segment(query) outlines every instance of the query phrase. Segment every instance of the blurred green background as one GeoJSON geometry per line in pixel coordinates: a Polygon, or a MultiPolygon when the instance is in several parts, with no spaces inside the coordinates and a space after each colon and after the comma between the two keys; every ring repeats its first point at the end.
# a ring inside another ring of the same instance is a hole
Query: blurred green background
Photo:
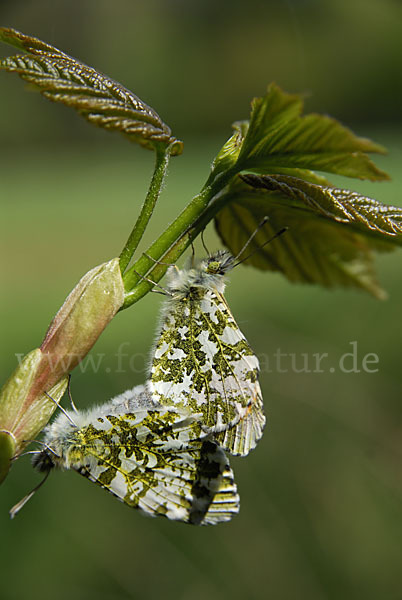
{"type": "MultiPolygon", "coordinates": [[[[73,600],[151,598],[216,600],[230,598],[400,600],[402,592],[402,441],[400,323],[402,255],[398,253],[378,259],[380,279],[391,298],[381,303],[361,293],[293,286],[278,275],[263,275],[241,266],[232,273],[226,296],[238,321],[262,362],[261,380],[269,421],[263,441],[248,458],[232,460],[242,501],[241,513],[229,524],[203,529],[142,517],[74,473],[56,473],[13,522],[6,511],[40,480],[25,457],[16,464],[0,492],[1,599],[35,598],[73,600]],[[368,352],[379,356],[378,372],[341,372],[338,360],[353,347],[356,341],[359,368],[368,352]],[[321,373],[294,371],[290,354],[299,370],[318,353],[329,353],[321,373]],[[281,371],[276,366],[275,352],[287,353],[281,371]]],[[[247,117],[250,98],[263,92],[272,79],[287,90],[307,93],[307,109],[327,112],[388,147],[391,153],[377,162],[394,177],[392,183],[372,184],[337,179],[339,183],[388,203],[400,204],[402,148],[401,112],[402,6],[398,0],[295,0],[269,1],[155,0],[1,1],[0,22],[44,39],[122,82],[155,108],[185,143],[184,155],[172,161],[169,178],[146,240],[158,234],[204,183],[213,156],[229,134],[231,121],[247,117]]],[[[1,206],[1,377],[4,381],[16,366],[16,356],[38,346],[52,317],[76,281],[91,267],[119,253],[146,192],[154,157],[115,135],[92,128],[65,107],[54,105],[28,90],[16,76],[0,73],[1,206]]],[[[114,320],[93,349],[94,368],[88,361],[73,373],[72,390],[78,407],[100,403],[143,380],[161,298],[152,294],[114,320]]],[[[205,236],[211,250],[220,245],[211,227],[205,236]]]]}

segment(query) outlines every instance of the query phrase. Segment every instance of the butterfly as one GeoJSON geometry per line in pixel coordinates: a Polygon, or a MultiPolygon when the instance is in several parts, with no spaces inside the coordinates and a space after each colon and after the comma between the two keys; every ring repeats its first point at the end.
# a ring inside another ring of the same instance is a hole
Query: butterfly
{"type": "Polygon", "coordinates": [[[230,520],[239,510],[239,498],[231,469],[225,453],[202,427],[201,414],[193,414],[181,408],[156,405],[144,385],[125,392],[103,405],[89,410],[60,414],[56,420],[45,429],[44,449],[34,456],[33,464],[39,471],[48,473],[54,468],[73,469],[108,491],[129,506],[138,509],[150,516],[163,516],[169,519],[194,524],[210,525],[230,520]]]}
{"type": "Polygon", "coordinates": [[[262,435],[265,422],[261,390],[258,381],[259,365],[258,360],[238,326],[224,298],[225,275],[235,265],[235,259],[228,251],[219,251],[192,267],[181,269],[170,267],[168,271],[167,294],[162,310],[160,327],[152,357],[148,385],[154,400],[164,406],[171,405],[189,409],[193,412],[202,414],[204,427],[215,434],[215,438],[223,448],[232,454],[245,456],[255,446],[262,435]]]}

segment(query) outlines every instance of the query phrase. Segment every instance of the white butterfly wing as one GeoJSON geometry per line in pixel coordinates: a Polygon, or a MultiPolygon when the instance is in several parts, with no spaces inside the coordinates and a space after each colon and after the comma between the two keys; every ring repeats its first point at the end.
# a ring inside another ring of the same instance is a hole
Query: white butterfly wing
{"type": "Polygon", "coordinates": [[[158,410],[138,410],[135,415],[104,415],[101,431],[96,422],[77,432],[81,442],[79,460],[72,460],[70,466],[114,495],[128,505],[139,509],[151,516],[163,515],[170,519],[196,524],[213,524],[228,520],[239,511],[239,498],[228,461],[222,449],[207,439],[198,422],[200,415],[189,416],[181,411],[162,407],[158,410]]]}
{"type": "Polygon", "coordinates": [[[263,410],[262,398],[259,394],[249,408],[249,412],[233,427],[215,435],[215,438],[221,447],[233,455],[245,456],[256,447],[257,443],[261,439],[266,422],[266,419],[263,410]]]}
{"type": "Polygon", "coordinates": [[[211,291],[202,290],[202,297],[195,301],[186,299],[173,303],[165,321],[155,349],[151,370],[150,389],[155,397],[163,404],[178,404],[203,413],[208,427],[220,429],[235,424],[240,417],[245,415],[247,406],[251,403],[253,380],[256,376],[257,366],[256,360],[243,335],[239,329],[222,297],[211,291]]]}
{"type": "Polygon", "coordinates": [[[196,297],[169,301],[162,329],[155,348],[149,383],[149,388],[155,400],[164,405],[178,405],[203,414],[204,425],[214,433],[226,432],[218,437],[223,440],[223,447],[231,453],[244,455],[253,448],[261,436],[265,419],[263,412],[261,391],[257,380],[259,369],[258,361],[234,319],[224,297],[217,290],[198,288],[196,297]],[[227,433],[238,424],[237,439],[227,433]],[[246,436],[247,440],[239,440],[240,436],[246,436]]]}

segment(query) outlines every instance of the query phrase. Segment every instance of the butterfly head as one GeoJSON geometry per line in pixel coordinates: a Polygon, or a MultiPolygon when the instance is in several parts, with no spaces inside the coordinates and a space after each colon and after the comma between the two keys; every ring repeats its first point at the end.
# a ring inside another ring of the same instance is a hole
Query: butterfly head
{"type": "Polygon", "coordinates": [[[46,448],[39,453],[34,455],[32,462],[33,467],[42,473],[46,473],[53,469],[55,465],[54,456],[51,451],[46,448]]]}
{"type": "Polygon", "coordinates": [[[225,275],[227,271],[233,268],[235,259],[230,252],[224,250],[220,250],[203,261],[202,265],[204,270],[207,274],[214,275],[225,275]]]}
{"type": "Polygon", "coordinates": [[[234,257],[227,251],[221,250],[194,265],[193,263],[182,269],[175,267],[171,267],[168,271],[168,279],[167,288],[171,293],[175,300],[182,300],[193,294],[198,295],[200,289],[207,289],[212,288],[223,294],[225,285],[224,276],[234,265],[234,257]]]}
{"type": "MultiPolygon", "coordinates": [[[[63,468],[68,468],[68,464],[66,457],[76,442],[76,436],[78,429],[78,425],[72,425],[71,415],[65,413],[60,413],[54,421],[44,429],[44,436],[42,444],[42,450],[33,456],[32,463],[34,468],[43,473],[49,473],[54,467],[63,468]]],[[[85,418],[85,412],[74,413],[74,418],[78,421],[85,418]]]]}

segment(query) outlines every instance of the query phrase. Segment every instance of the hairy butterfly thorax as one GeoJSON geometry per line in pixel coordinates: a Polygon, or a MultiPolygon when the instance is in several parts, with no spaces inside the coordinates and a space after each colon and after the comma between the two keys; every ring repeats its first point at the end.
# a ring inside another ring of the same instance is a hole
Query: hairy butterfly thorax
{"type": "Polygon", "coordinates": [[[259,363],[237,324],[224,297],[225,275],[235,264],[235,258],[227,251],[220,251],[189,268],[181,269],[172,266],[168,271],[167,296],[162,311],[161,327],[153,354],[148,386],[155,401],[163,405],[179,406],[202,414],[203,426],[212,433],[226,451],[238,455],[245,455],[254,448],[261,437],[265,421],[263,411],[261,390],[258,381],[259,363]]]}

